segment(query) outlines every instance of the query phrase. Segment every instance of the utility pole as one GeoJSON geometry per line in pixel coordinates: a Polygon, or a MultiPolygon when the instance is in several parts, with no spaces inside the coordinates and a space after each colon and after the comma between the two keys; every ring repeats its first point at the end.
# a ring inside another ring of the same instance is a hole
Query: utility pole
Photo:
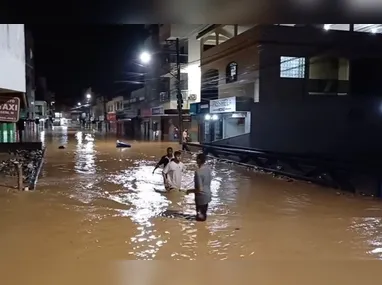
{"type": "Polygon", "coordinates": [[[180,49],[179,38],[177,38],[176,41],[176,56],[177,72],[176,76],[177,80],[176,79],[177,99],[178,116],[179,120],[179,143],[182,144],[183,136],[183,120],[182,115],[183,103],[183,99],[181,91],[181,78],[180,57],[180,49]]]}
{"type": "Polygon", "coordinates": [[[108,132],[108,127],[107,112],[107,101],[104,95],[103,94],[102,99],[104,114],[104,118],[105,132],[108,132]]]}

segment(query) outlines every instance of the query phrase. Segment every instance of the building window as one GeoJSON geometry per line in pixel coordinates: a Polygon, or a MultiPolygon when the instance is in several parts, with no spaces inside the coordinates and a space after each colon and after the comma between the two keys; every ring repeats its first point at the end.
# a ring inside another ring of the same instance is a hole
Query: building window
{"type": "Polygon", "coordinates": [[[280,77],[285,78],[304,78],[305,76],[305,58],[303,57],[292,57],[282,56],[280,59],[280,77]]]}
{"type": "Polygon", "coordinates": [[[238,78],[237,67],[238,66],[236,62],[232,62],[228,64],[226,68],[226,83],[229,83],[237,81],[238,78]]]}

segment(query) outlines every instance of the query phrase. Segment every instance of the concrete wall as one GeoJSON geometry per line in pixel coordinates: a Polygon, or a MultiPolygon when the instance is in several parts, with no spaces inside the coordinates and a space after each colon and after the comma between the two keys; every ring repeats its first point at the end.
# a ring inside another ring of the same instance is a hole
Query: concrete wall
{"type": "Polygon", "coordinates": [[[228,146],[226,145],[240,146],[245,148],[249,148],[252,147],[251,144],[251,138],[250,134],[244,134],[242,135],[241,135],[229,138],[216,141],[213,142],[213,144],[218,145],[228,146]]]}
{"type": "Polygon", "coordinates": [[[186,71],[188,74],[188,94],[196,94],[196,100],[191,103],[200,102],[201,78],[200,57],[201,52],[200,47],[201,49],[200,42],[197,40],[195,35],[188,38],[188,63],[186,71]]]}
{"type": "MultiPolygon", "coordinates": [[[[205,73],[214,69],[219,71],[219,97],[240,96],[254,97],[259,102],[274,102],[288,100],[303,100],[303,96],[307,94],[309,90],[318,90],[322,82],[301,79],[280,77],[280,56],[307,57],[305,77],[309,79],[309,74],[314,79],[322,76],[325,64],[319,60],[322,55],[330,56],[339,58],[339,69],[328,78],[328,69],[325,68],[326,79],[338,78],[338,93],[346,93],[349,89],[349,83],[347,79],[351,80],[351,70],[352,62],[361,58],[380,58],[380,51],[382,47],[382,36],[359,33],[352,33],[344,31],[326,31],[322,29],[287,27],[260,25],[248,30],[241,34],[219,45],[202,52],[201,60],[202,78],[205,73]],[[238,82],[225,84],[226,66],[233,61],[238,63],[238,82]],[[311,72],[308,63],[310,57],[313,62],[311,72]]],[[[375,66],[369,65],[371,70],[375,70],[375,66]]]]}
{"type": "Polygon", "coordinates": [[[382,98],[352,98],[348,96],[322,96],[318,97],[310,97],[303,101],[297,102],[283,102],[283,104],[254,104],[251,115],[252,121],[250,146],[254,148],[273,151],[296,153],[332,153],[336,155],[344,155],[357,156],[363,153],[382,154],[382,98]]]}
{"type": "Polygon", "coordinates": [[[219,80],[218,82],[219,98],[236,96],[255,97],[255,84],[256,80],[259,76],[259,47],[256,43],[256,38],[252,36],[250,29],[234,38],[223,43],[202,53],[201,62],[201,71],[202,77],[207,71],[215,69],[219,71],[219,80]],[[230,83],[226,84],[226,71],[227,65],[232,62],[237,62],[238,78],[237,82],[230,83]]]}
{"type": "Polygon", "coordinates": [[[24,92],[26,91],[26,80],[25,57],[25,43],[24,24],[0,24],[0,89],[6,89],[11,91],[24,92]]]}

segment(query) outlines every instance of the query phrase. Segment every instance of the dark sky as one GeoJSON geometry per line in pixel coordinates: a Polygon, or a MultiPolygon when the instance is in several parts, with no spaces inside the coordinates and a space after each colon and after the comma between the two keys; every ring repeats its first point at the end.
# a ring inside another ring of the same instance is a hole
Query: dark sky
{"type": "Polygon", "coordinates": [[[146,36],[143,25],[26,25],[33,35],[35,47],[34,57],[37,76],[46,76],[49,90],[56,93],[56,103],[75,104],[83,98],[86,88],[91,87],[94,92],[105,95],[110,98],[118,94],[124,95],[130,90],[138,87],[136,85],[118,84],[114,81],[123,80],[137,80],[127,72],[134,72],[139,68],[134,62],[146,36]]]}

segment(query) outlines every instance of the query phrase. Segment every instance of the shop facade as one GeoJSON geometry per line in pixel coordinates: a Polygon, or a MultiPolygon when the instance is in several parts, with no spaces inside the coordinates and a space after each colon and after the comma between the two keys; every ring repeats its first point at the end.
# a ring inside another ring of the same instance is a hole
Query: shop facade
{"type": "Polygon", "coordinates": [[[231,138],[250,133],[251,117],[250,109],[253,103],[250,98],[240,97],[230,97],[213,100],[210,100],[207,114],[206,108],[200,109],[199,113],[201,134],[200,138],[201,142],[213,142],[231,138]]]}
{"type": "Polygon", "coordinates": [[[199,103],[194,103],[190,104],[190,112],[191,120],[189,132],[192,142],[204,142],[205,140],[205,132],[204,119],[207,114],[209,114],[209,102],[205,103],[197,102],[199,103]]]}
{"type": "Polygon", "coordinates": [[[112,133],[116,134],[117,132],[117,126],[116,113],[114,112],[109,112],[107,115],[107,120],[109,124],[109,130],[107,130],[111,133],[112,133]]]}
{"type": "Polygon", "coordinates": [[[136,109],[128,108],[130,109],[125,109],[121,111],[117,111],[116,113],[117,127],[117,134],[118,136],[127,138],[132,139],[139,139],[141,136],[140,132],[141,130],[140,126],[139,111],[140,110],[136,109]]]}
{"type": "Polygon", "coordinates": [[[139,114],[140,122],[140,129],[141,139],[144,140],[150,140],[151,126],[151,109],[149,108],[144,108],[140,109],[140,116],[139,114]]]}

